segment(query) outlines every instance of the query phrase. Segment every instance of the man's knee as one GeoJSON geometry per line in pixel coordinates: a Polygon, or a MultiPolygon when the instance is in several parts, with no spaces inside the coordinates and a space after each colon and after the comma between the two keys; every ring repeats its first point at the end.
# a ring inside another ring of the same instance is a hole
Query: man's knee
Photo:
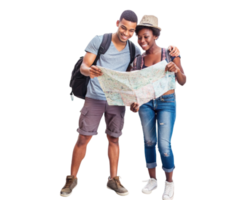
{"type": "Polygon", "coordinates": [[[110,144],[118,145],[119,144],[118,140],[119,142],[119,138],[114,137],[107,135],[108,140],[110,144]]]}
{"type": "Polygon", "coordinates": [[[94,136],[86,135],[81,135],[79,133],[76,139],[78,147],[79,146],[85,145],[89,145],[92,140],[93,140],[94,136]]]}

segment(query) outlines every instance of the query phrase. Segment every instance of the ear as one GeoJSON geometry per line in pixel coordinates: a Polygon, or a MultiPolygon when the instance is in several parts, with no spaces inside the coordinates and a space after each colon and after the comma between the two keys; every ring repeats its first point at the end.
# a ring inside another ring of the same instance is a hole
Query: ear
{"type": "Polygon", "coordinates": [[[116,23],[117,27],[119,27],[119,25],[120,21],[118,19],[116,23]]]}
{"type": "Polygon", "coordinates": [[[116,19],[114,22],[114,26],[116,29],[119,25],[119,19],[116,19]]]}

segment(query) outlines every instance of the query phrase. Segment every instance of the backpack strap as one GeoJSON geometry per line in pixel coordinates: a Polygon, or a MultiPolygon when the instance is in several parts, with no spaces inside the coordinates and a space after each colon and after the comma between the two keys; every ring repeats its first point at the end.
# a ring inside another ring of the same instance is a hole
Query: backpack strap
{"type": "Polygon", "coordinates": [[[109,47],[111,43],[112,37],[112,33],[107,33],[109,34],[105,34],[104,33],[102,42],[98,50],[97,56],[94,62],[96,65],[97,60],[99,59],[101,54],[105,54],[109,47]]]}
{"type": "Polygon", "coordinates": [[[134,61],[136,49],[135,51],[135,46],[129,39],[128,42],[130,53],[130,63],[128,64],[130,64],[134,61]]]}
{"type": "Polygon", "coordinates": [[[135,47],[132,40],[128,40],[128,42],[127,40],[130,52],[130,64],[129,62],[128,66],[126,70],[127,72],[131,71],[131,64],[134,60],[135,56],[135,47]]]}
{"type": "Polygon", "coordinates": [[[161,61],[163,61],[163,48],[161,48],[161,61]]]}
{"type": "Polygon", "coordinates": [[[131,64],[134,60],[135,59],[136,51],[135,46],[132,40],[128,40],[128,42],[127,40],[130,52],[130,64],[129,62],[128,67],[126,71],[128,72],[132,70],[131,65],[131,64]]]}

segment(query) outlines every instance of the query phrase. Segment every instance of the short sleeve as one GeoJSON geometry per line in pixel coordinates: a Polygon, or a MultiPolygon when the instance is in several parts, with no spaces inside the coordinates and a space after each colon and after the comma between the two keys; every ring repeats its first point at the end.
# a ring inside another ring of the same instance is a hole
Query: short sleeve
{"type": "Polygon", "coordinates": [[[87,52],[93,53],[93,54],[97,55],[99,47],[100,47],[102,40],[102,36],[95,36],[90,42],[87,46],[85,50],[87,52]]]}
{"type": "Polygon", "coordinates": [[[174,59],[174,58],[178,57],[181,58],[180,54],[179,56],[170,56],[172,62],[174,59]]]}

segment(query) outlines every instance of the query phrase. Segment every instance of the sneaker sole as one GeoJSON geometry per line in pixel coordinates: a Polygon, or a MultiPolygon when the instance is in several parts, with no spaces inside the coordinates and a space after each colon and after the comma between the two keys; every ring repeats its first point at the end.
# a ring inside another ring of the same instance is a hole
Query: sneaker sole
{"type": "Polygon", "coordinates": [[[69,193],[62,193],[59,191],[58,190],[58,195],[59,197],[68,198],[74,195],[74,191],[80,186],[76,185],[73,189],[73,191],[69,193]]]}
{"type": "MultiPolygon", "coordinates": [[[[176,198],[176,194],[174,194],[172,198],[169,200],[175,200],[176,198]]],[[[160,200],[164,200],[164,199],[160,194],[160,200]]]]}
{"type": "Polygon", "coordinates": [[[160,186],[156,186],[153,190],[149,191],[143,191],[139,190],[139,193],[143,195],[150,195],[154,194],[154,192],[160,188],[160,186]]]}
{"type": "Polygon", "coordinates": [[[73,191],[70,193],[69,194],[65,193],[60,193],[58,190],[58,195],[59,197],[68,198],[74,195],[74,191],[73,191]]]}
{"type": "Polygon", "coordinates": [[[104,188],[107,190],[111,191],[116,195],[120,197],[124,197],[131,196],[131,191],[130,191],[123,193],[115,192],[110,188],[108,186],[104,185],[104,188]]]}

